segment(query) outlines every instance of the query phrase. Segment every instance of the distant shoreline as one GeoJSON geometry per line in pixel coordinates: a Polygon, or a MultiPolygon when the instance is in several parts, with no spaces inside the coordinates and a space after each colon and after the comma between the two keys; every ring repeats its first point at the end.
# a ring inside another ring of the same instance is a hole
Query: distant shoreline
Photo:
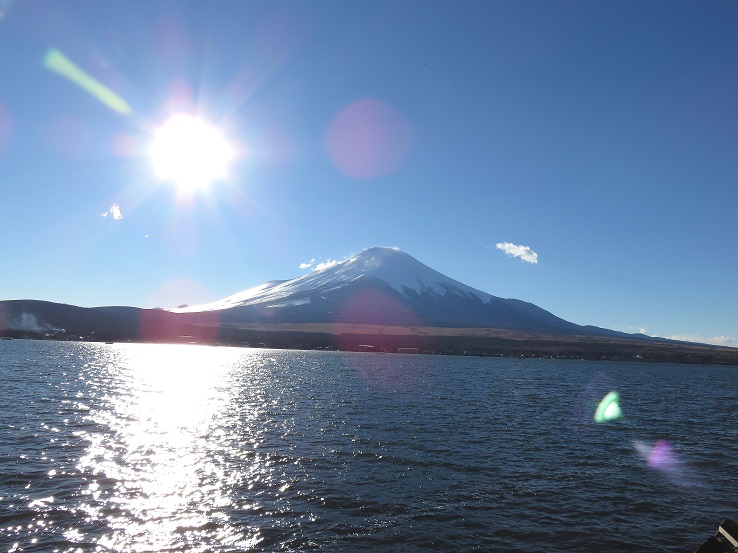
{"type": "Polygon", "coordinates": [[[48,333],[8,329],[0,330],[0,337],[24,339],[96,342],[190,344],[283,349],[351,351],[385,353],[409,352],[439,355],[599,360],[638,362],[668,362],[692,364],[738,365],[738,349],[718,346],[667,340],[648,340],[550,334],[486,328],[392,327],[379,325],[306,323],[302,324],[255,324],[207,326],[180,328],[191,332],[173,334],[159,332],[151,336],[109,332],[89,332],[83,335],[64,332],[48,333]]]}

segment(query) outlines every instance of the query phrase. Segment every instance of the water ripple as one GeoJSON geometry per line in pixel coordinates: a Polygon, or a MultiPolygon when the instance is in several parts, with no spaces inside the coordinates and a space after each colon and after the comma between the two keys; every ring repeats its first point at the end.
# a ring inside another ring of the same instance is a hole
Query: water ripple
{"type": "Polygon", "coordinates": [[[548,551],[682,551],[695,549],[723,516],[735,516],[738,504],[730,492],[738,482],[735,402],[738,398],[738,374],[733,368],[309,352],[179,346],[34,342],[15,340],[0,343],[0,369],[5,384],[0,412],[0,549],[18,551],[283,551],[526,550],[546,545],[548,551]],[[615,388],[619,392],[624,417],[602,426],[591,417],[598,399],[615,388]],[[648,455],[657,445],[670,454],[661,468],[648,455]]]}

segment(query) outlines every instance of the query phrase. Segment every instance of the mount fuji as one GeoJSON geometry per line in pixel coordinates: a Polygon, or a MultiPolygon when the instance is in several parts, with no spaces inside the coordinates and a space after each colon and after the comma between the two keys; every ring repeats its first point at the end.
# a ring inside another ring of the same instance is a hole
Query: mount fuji
{"type": "Polygon", "coordinates": [[[374,247],[334,265],[291,280],[271,281],[211,303],[167,309],[144,309],[122,306],[86,308],[38,300],[0,300],[0,338],[27,338],[61,340],[211,344],[281,348],[392,351],[408,350],[432,353],[560,357],[598,359],[672,361],[694,363],[722,363],[738,365],[738,350],[683,342],[574,324],[530,303],[516,299],[503,299],[464,284],[428,267],[399,249],[374,247]]]}
{"type": "Polygon", "coordinates": [[[584,335],[617,335],[621,333],[593,327],[576,325],[530,303],[515,299],[503,299],[473,288],[446,276],[396,248],[373,247],[351,258],[324,269],[290,280],[269,282],[208,304],[175,308],[172,312],[192,315],[218,311],[221,323],[345,323],[402,326],[454,327],[459,328],[485,327],[511,330],[584,335]]]}

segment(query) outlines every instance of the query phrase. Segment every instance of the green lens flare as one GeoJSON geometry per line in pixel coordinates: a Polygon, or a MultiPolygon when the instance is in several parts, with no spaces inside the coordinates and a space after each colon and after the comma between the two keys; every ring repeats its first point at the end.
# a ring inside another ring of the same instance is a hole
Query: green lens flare
{"type": "Polygon", "coordinates": [[[612,391],[607,394],[600,402],[595,412],[594,417],[595,422],[599,423],[614,420],[620,418],[621,414],[621,409],[619,405],[619,396],[617,392],[612,391]]]}
{"type": "Polygon", "coordinates": [[[96,98],[108,107],[113,110],[124,115],[130,114],[132,110],[128,104],[120,97],[112,91],[76,65],[72,61],[59,51],[55,49],[50,49],[44,57],[44,66],[49,69],[71,81],[96,98]]]}

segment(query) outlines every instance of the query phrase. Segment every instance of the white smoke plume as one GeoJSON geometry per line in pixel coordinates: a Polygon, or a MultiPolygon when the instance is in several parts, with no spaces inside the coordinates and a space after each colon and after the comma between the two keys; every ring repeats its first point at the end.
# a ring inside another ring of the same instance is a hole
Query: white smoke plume
{"type": "Polygon", "coordinates": [[[24,312],[15,318],[10,320],[8,325],[8,329],[25,331],[37,333],[44,333],[48,332],[57,333],[64,332],[64,329],[57,328],[42,321],[39,323],[35,315],[24,312]]]}

